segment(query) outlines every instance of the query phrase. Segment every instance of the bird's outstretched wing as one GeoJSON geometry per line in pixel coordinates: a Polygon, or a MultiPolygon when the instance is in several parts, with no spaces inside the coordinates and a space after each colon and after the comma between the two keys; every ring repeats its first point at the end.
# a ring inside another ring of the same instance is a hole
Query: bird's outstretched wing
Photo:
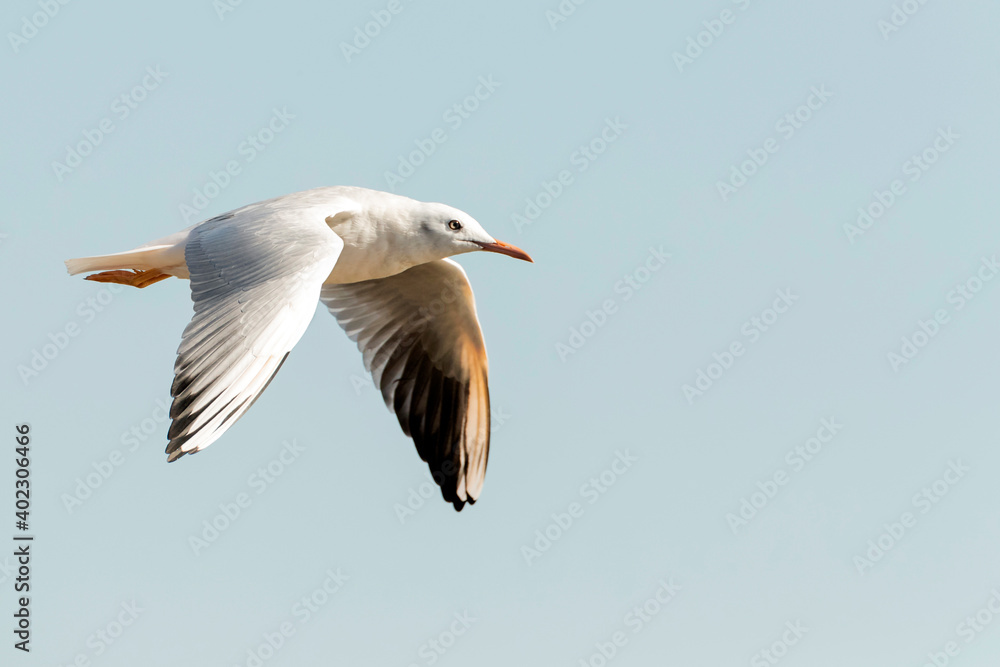
{"type": "Polygon", "coordinates": [[[389,408],[394,411],[405,434],[412,437],[421,458],[429,464],[432,475],[442,490],[442,496],[459,510],[479,497],[485,476],[490,438],[490,415],[487,356],[471,288],[465,273],[457,263],[446,259],[419,265],[390,277],[349,284],[325,285],[320,298],[363,353],[365,367],[370,371],[389,408]]]}
{"type": "Polygon", "coordinates": [[[343,247],[343,241],[330,228],[322,217],[297,216],[266,206],[246,208],[208,221],[192,229],[185,247],[185,260],[189,271],[195,314],[184,332],[176,360],[167,455],[170,461],[209,446],[240,418],[263,391],[304,332],[316,311],[316,300],[343,247]]]}

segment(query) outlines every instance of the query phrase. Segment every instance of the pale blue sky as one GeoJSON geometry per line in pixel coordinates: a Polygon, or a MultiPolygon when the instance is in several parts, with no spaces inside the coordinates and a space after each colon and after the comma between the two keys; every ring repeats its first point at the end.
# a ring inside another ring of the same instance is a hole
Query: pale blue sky
{"type": "MultiPolygon", "coordinates": [[[[10,302],[0,394],[6,428],[25,420],[33,426],[34,650],[15,664],[68,665],[81,656],[95,665],[249,665],[268,633],[294,631],[265,665],[577,665],[624,638],[610,665],[771,665],[759,650],[787,651],[781,665],[921,665],[954,640],[954,666],[996,664],[1000,628],[962,626],[992,599],[1000,541],[996,334],[1000,281],[986,280],[1000,248],[996,178],[1000,143],[996,4],[926,2],[893,33],[878,28],[893,15],[893,2],[587,2],[552,27],[559,2],[242,3],[220,17],[210,0],[169,3],[69,2],[35,32],[23,26],[45,3],[17,0],[0,10],[4,33],[0,267],[10,302]],[[436,494],[401,522],[398,509],[426,481],[425,466],[363,376],[360,356],[329,314],[321,311],[266,393],[234,428],[204,453],[167,466],[163,412],[179,337],[191,313],[188,285],[178,280],[116,293],[64,273],[64,258],[126,250],[245,203],[335,183],[384,189],[465,209],[497,237],[531,252],[534,266],[495,256],[465,256],[490,354],[495,429],[482,500],[458,514],[436,494]],[[196,555],[188,540],[242,493],[250,500],[232,525],[196,555]],[[947,320],[908,363],[895,369],[888,358],[942,309],[947,320]],[[899,179],[891,208],[860,236],[844,229],[885,192],[899,179]],[[71,512],[64,498],[112,457],[121,465],[71,512]],[[911,525],[878,562],[858,567],[872,541],[904,519],[911,525]],[[525,555],[536,541],[575,502],[573,523],[537,558],[525,555]],[[374,18],[391,19],[349,63],[341,46],[374,18]],[[435,149],[399,184],[387,172],[428,141],[435,149]],[[730,520],[760,487],[774,494],[744,526],[730,520]],[[756,155],[746,182],[722,198],[718,184],[756,155]],[[296,442],[270,483],[254,472],[279,459],[285,442],[296,442]],[[34,376],[21,371],[53,341],[47,366],[34,376]],[[100,638],[120,617],[132,623],[109,645],[100,638]],[[686,64],[677,58],[701,32],[702,52],[686,64]],[[67,149],[102,139],[77,165],[67,149]],[[546,207],[524,225],[528,198],[546,207]],[[306,614],[301,597],[326,600],[306,614]],[[938,479],[936,501],[918,495],[938,479]],[[633,607],[657,611],[640,623],[633,607]]],[[[10,578],[0,569],[4,618],[13,612],[10,578]]],[[[0,477],[12,485],[12,456],[6,456],[0,477]]]]}

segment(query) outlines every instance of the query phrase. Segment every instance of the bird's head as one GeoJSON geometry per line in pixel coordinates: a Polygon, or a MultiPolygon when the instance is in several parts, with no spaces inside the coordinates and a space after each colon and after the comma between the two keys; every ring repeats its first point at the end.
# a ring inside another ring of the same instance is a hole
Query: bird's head
{"type": "Polygon", "coordinates": [[[479,222],[464,212],[443,204],[434,203],[426,205],[418,217],[415,232],[420,244],[431,248],[441,258],[474,251],[485,251],[503,254],[530,262],[534,261],[527,253],[517,247],[499,241],[486,232],[479,222]]]}

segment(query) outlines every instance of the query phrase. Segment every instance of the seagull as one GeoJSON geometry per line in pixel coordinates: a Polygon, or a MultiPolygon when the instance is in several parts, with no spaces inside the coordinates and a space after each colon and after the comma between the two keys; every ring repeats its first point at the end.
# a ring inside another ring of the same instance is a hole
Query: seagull
{"type": "Polygon", "coordinates": [[[337,186],[303,191],[244,206],[127,252],[67,260],[69,274],[92,273],[85,279],[144,288],[172,276],[190,280],[195,315],[184,331],[175,362],[167,451],[168,462],[209,447],[246,412],[266,388],[313,318],[318,298],[362,352],[364,364],[406,436],[411,438],[446,500],[459,510],[479,499],[484,480],[490,440],[490,411],[487,356],[471,286],[462,267],[447,257],[474,251],[487,251],[533,262],[523,250],[496,240],[471,216],[446,204],[422,202],[394,194],[357,187],[337,186]]]}

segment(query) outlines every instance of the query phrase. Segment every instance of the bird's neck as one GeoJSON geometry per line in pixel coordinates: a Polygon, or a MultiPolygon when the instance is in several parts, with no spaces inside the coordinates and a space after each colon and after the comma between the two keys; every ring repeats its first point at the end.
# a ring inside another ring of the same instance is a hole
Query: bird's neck
{"type": "Polygon", "coordinates": [[[332,226],[333,231],[344,240],[344,248],[326,283],[350,283],[381,278],[399,273],[416,265],[439,259],[433,249],[422,244],[420,235],[413,233],[414,227],[411,221],[392,218],[384,215],[357,214],[332,226]]]}

